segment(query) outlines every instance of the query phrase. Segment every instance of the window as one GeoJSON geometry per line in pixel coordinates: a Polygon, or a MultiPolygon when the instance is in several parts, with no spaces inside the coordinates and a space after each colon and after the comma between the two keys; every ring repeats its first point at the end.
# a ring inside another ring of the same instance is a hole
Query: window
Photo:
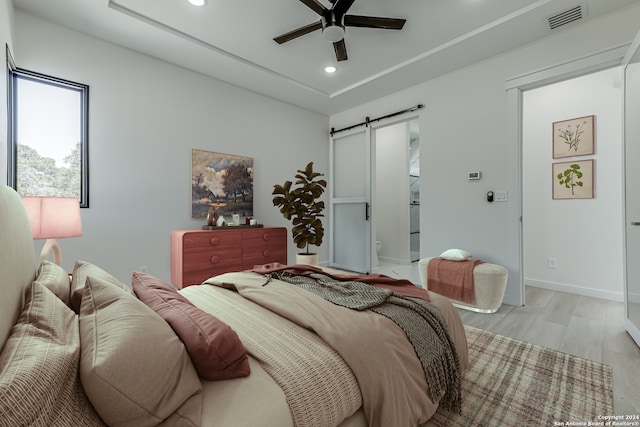
{"type": "Polygon", "coordinates": [[[10,135],[8,161],[9,183],[21,196],[62,196],[79,198],[81,207],[88,207],[88,86],[14,67],[9,60],[9,131],[10,135]]]}

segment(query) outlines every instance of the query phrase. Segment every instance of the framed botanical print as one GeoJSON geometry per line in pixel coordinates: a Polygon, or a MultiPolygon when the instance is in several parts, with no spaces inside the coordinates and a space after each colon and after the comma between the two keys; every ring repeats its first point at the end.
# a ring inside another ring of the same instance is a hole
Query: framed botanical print
{"type": "Polygon", "coordinates": [[[553,199],[589,199],[594,198],[594,159],[588,160],[552,163],[552,177],[553,199]]]}
{"type": "Polygon", "coordinates": [[[553,135],[552,139],[553,143],[553,159],[594,154],[594,120],[595,116],[592,115],[556,122],[552,124],[553,135]]]}

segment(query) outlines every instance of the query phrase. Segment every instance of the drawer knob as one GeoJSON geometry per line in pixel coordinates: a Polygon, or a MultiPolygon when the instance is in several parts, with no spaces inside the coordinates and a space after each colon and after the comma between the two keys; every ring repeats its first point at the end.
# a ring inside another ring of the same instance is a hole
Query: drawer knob
{"type": "Polygon", "coordinates": [[[213,264],[215,264],[219,263],[220,259],[221,258],[217,255],[215,255],[210,258],[210,262],[213,264]]]}
{"type": "Polygon", "coordinates": [[[212,237],[210,240],[210,242],[212,246],[216,246],[220,244],[220,239],[217,237],[212,237]]]}
{"type": "Polygon", "coordinates": [[[266,248],[263,252],[263,256],[265,257],[269,257],[270,253],[271,252],[267,249],[266,248]]]}
{"type": "Polygon", "coordinates": [[[271,238],[270,237],[269,233],[264,233],[263,236],[263,240],[267,241],[271,238]]]}

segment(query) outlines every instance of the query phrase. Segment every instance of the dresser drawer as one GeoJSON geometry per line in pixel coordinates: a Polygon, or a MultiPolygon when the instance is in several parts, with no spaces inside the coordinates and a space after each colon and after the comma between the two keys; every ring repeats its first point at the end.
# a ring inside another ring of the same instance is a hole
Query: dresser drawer
{"type": "Polygon", "coordinates": [[[262,248],[280,246],[284,245],[286,249],[286,229],[282,228],[264,228],[260,229],[242,230],[242,243],[243,251],[255,247],[262,248]]]}
{"type": "Polygon", "coordinates": [[[186,273],[192,273],[196,271],[202,271],[215,269],[219,270],[225,268],[234,268],[239,269],[241,264],[241,252],[240,247],[236,249],[222,250],[202,250],[198,252],[185,252],[186,257],[183,262],[183,271],[186,273]]]}
{"type": "Polygon", "coordinates": [[[209,254],[205,257],[198,257],[193,259],[189,258],[183,265],[181,282],[180,287],[182,287],[201,283],[210,277],[232,271],[241,271],[240,255],[240,251],[238,251],[238,255],[234,257],[227,254],[217,252],[209,254]]]}
{"type": "Polygon", "coordinates": [[[259,229],[243,230],[242,249],[243,254],[242,261],[242,269],[251,269],[256,265],[260,265],[273,262],[278,262],[283,264],[287,264],[287,252],[286,229],[282,228],[267,228],[265,229],[259,229]]]}
{"type": "Polygon", "coordinates": [[[241,236],[232,230],[226,231],[206,232],[193,232],[184,234],[182,243],[184,250],[195,251],[203,249],[215,249],[219,250],[232,247],[241,248],[241,236]]]}

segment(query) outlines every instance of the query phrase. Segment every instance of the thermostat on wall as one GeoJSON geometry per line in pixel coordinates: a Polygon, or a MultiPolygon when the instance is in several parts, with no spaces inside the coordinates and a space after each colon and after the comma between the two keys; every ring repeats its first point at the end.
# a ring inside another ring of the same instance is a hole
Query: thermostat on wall
{"type": "Polygon", "coordinates": [[[478,171],[474,171],[472,172],[468,172],[468,180],[476,180],[480,179],[481,174],[482,173],[478,171]]]}

